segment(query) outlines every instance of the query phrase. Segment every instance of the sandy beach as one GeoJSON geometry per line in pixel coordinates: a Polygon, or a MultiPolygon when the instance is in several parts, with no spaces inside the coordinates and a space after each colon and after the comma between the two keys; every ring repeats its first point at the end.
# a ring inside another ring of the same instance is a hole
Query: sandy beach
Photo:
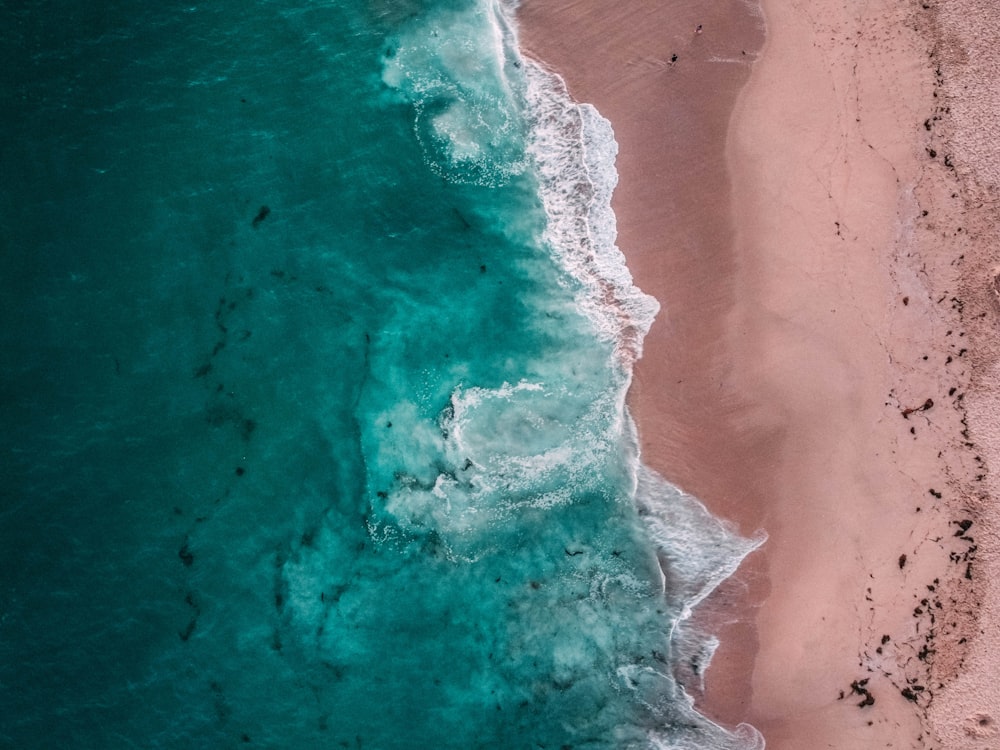
{"type": "Polygon", "coordinates": [[[1000,700],[990,687],[998,666],[995,477],[990,470],[1000,458],[996,231],[1000,169],[996,120],[997,22],[986,0],[948,4],[875,2],[858,9],[836,1],[697,4],[681,0],[653,8],[639,0],[625,0],[610,7],[592,0],[526,0],[520,12],[522,46],[565,78],[576,99],[593,103],[612,122],[619,144],[620,183],[614,199],[621,246],[639,286],[664,307],[646,342],[630,396],[646,463],[750,534],[764,528],[770,539],[695,615],[723,640],[696,701],[703,712],[726,726],[750,721],[773,749],[890,747],[983,749],[999,747],[1000,700]]]}

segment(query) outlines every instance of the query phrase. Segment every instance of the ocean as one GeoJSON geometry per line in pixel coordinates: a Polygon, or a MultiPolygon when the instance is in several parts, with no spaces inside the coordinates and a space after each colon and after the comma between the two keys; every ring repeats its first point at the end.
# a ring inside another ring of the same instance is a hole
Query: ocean
{"type": "Polygon", "coordinates": [[[715,646],[711,636],[684,628],[690,610],[755,547],[642,464],[624,396],[658,303],[635,288],[616,244],[610,197],[616,183],[614,131],[593,107],[571,101],[560,79],[519,53],[512,7],[490,0],[271,0],[256,3],[27,0],[0,5],[0,310],[0,414],[0,748],[652,748],[747,750],[764,746],[753,728],[722,729],[695,712],[684,685],[700,678],[715,646]]]}

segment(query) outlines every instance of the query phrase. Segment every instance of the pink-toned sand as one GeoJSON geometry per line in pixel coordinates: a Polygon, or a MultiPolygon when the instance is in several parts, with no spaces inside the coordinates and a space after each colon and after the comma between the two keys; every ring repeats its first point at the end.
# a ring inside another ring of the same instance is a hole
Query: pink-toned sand
{"type": "Polygon", "coordinates": [[[565,77],[575,98],[593,103],[612,122],[619,142],[619,187],[614,198],[621,246],[639,286],[664,305],[638,364],[630,401],[639,425],[644,461],[750,534],[762,527],[771,538],[697,615],[723,638],[698,701],[703,711],[723,724],[753,723],[773,750],[824,748],[998,748],[1000,640],[994,467],[1000,459],[1000,408],[996,241],[999,169],[1000,56],[990,46],[1000,29],[989,0],[873,0],[860,6],[840,0],[763,0],[763,7],[729,1],[524,0],[520,13],[522,47],[565,77]]]}

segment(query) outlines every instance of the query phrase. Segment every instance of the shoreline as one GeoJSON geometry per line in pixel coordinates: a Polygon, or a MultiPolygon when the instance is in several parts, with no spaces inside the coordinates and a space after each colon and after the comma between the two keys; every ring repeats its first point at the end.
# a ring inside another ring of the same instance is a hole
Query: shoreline
{"type": "Polygon", "coordinates": [[[762,0],[769,28],[765,47],[750,6],[713,12],[685,0],[652,10],[633,0],[608,11],[595,1],[535,0],[518,9],[522,48],[562,75],[575,99],[591,103],[612,122],[619,145],[619,186],[614,196],[619,242],[638,286],[664,306],[646,339],[629,396],[645,463],[751,537],[761,527],[771,539],[694,613],[721,638],[702,694],[688,686],[700,711],[727,727],[748,721],[763,733],[769,748],[948,747],[988,750],[997,736],[1000,708],[988,682],[998,669],[999,638],[980,634],[979,619],[1000,611],[993,474],[1000,456],[1000,432],[990,417],[1000,413],[997,270],[989,246],[997,223],[1000,159],[983,119],[990,110],[965,105],[970,87],[991,105],[989,82],[1000,66],[990,35],[997,23],[983,0],[963,0],[960,8],[867,6],[856,14],[827,0],[800,11],[782,0],[762,0]],[[989,65],[970,66],[967,42],[989,65]]]}
{"type": "MultiPolygon", "coordinates": [[[[749,455],[758,433],[744,430],[743,413],[748,407],[733,388],[721,346],[737,283],[732,245],[735,235],[729,202],[730,182],[725,150],[731,109],[750,72],[750,62],[763,42],[763,29],[753,12],[736,19],[728,10],[708,13],[692,0],[652,9],[630,0],[627,28],[608,34],[624,15],[620,6],[608,8],[596,3],[527,2],[518,9],[521,49],[562,75],[575,99],[593,104],[612,123],[619,146],[619,182],[612,201],[618,223],[618,242],[638,287],[659,300],[662,309],[643,343],[643,357],[636,363],[628,403],[638,426],[641,455],[645,464],[703,502],[715,515],[734,523],[745,538],[752,538],[762,527],[762,482],[754,476],[749,485],[731,463],[731,448],[749,455]],[[598,56],[616,61],[614,66],[587,65],[598,56]]],[[[740,569],[695,610],[694,625],[710,620],[720,643],[705,677],[705,694],[695,685],[686,685],[703,714],[729,728],[745,722],[756,636],[752,621],[733,614],[757,605],[768,591],[764,568],[767,544],[746,557],[740,569]]]]}

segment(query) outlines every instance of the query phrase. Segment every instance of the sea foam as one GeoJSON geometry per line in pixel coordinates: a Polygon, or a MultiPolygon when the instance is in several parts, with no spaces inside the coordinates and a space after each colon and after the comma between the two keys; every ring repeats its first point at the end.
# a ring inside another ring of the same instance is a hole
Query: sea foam
{"type": "Polygon", "coordinates": [[[523,136],[516,95],[502,85],[508,81],[502,70],[514,54],[502,26],[495,22],[489,5],[464,9],[440,8],[420,23],[411,24],[383,60],[382,81],[415,108],[414,130],[424,152],[425,161],[434,172],[448,180],[494,187],[505,183],[513,176],[523,172],[527,163],[522,150],[523,136]]]}

